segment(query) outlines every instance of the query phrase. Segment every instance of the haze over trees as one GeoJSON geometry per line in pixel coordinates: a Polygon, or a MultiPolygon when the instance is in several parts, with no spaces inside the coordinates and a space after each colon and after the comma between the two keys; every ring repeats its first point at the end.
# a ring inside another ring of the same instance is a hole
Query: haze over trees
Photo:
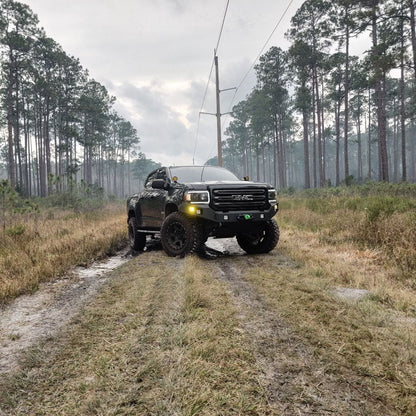
{"type": "Polygon", "coordinates": [[[11,0],[0,0],[0,55],[1,59],[0,86],[0,140],[1,158],[6,169],[10,185],[23,196],[45,196],[55,193],[69,192],[82,181],[83,186],[90,185],[120,197],[132,191],[133,167],[150,163],[143,154],[136,160],[140,140],[137,131],[130,122],[122,118],[113,108],[115,97],[110,96],[105,87],[90,77],[87,70],[82,67],[78,59],[68,55],[61,47],[40,28],[38,18],[27,5],[11,0]]]}
{"type": "MultiPolygon", "coordinates": [[[[224,165],[242,176],[249,175],[252,179],[269,181],[279,188],[298,187],[319,187],[371,180],[393,182],[416,182],[416,40],[414,0],[308,0],[296,11],[286,35],[291,45],[286,51],[274,45],[260,58],[256,66],[257,84],[250,94],[233,108],[233,117],[226,131],[223,146],[224,165]],[[353,55],[358,40],[368,47],[358,56],[353,55]]],[[[70,192],[82,182],[82,186],[94,186],[116,196],[122,197],[141,185],[147,172],[159,165],[138,151],[139,136],[132,124],[120,116],[114,109],[115,100],[101,84],[90,77],[77,59],[69,55],[40,28],[37,17],[28,6],[13,0],[0,0],[0,169],[4,170],[11,186],[23,196],[45,196],[55,193],[70,192]]],[[[207,163],[217,163],[215,158],[207,163]]]]}
{"type": "Polygon", "coordinates": [[[415,182],[416,120],[415,96],[416,64],[415,5],[414,0],[306,0],[291,19],[291,25],[286,35],[291,44],[287,51],[273,45],[260,59],[256,68],[257,84],[250,94],[233,108],[233,118],[226,132],[223,155],[224,165],[241,174],[248,174],[252,179],[269,181],[280,188],[295,187],[318,187],[369,180],[393,182],[406,181],[415,182]],[[368,48],[358,57],[351,54],[351,45],[358,38],[368,48]]]}

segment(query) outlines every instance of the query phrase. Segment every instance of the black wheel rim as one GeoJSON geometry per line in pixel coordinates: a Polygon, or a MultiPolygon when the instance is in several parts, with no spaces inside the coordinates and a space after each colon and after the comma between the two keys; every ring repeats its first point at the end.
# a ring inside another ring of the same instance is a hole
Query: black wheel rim
{"type": "Polygon", "coordinates": [[[251,245],[255,246],[259,245],[263,241],[265,237],[265,233],[263,231],[259,233],[255,233],[248,235],[248,239],[251,245]]]}
{"type": "Polygon", "coordinates": [[[181,250],[185,247],[186,243],[186,231],[184,227],[181,223],[177,222],[173,222],[175,223],[170,224],[167,230],[167,241],[170,247],[175,250],[181,250]]]}

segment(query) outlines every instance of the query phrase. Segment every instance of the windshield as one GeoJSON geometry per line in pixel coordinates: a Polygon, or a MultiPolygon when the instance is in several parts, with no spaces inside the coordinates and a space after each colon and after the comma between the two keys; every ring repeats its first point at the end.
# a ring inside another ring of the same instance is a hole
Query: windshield
{"type": "Polygon", "coordinates": [[[182,183],[204,182],[211,181],[239,181],[239,179],[232,173],[224,168],[211,166],[189,166],[187,167],[170,167],[171,178],[178,177],[177,182],[182,183]]]}

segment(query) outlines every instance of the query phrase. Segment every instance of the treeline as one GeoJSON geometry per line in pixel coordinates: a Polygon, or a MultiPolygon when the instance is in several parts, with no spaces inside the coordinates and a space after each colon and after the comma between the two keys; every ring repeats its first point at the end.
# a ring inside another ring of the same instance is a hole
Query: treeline
{"type": "Polygon", "coordinates": [[[273,46],[260,59],[256,67],[257,85],[247,97],[233,108],[233,119],[225,133],[227,138],[224,144],[224,164],[233,170],[259,180],[267,180],[282,188],[293,186],[309,188],[370,180],[387,181],[415,181],[416,121],[415,91],[416,68],[415,0],[306,0],[291,19],[291,26],[286,35],[292,45],[286,50],[273,46]],[[351,54],[352,42],[368,46],[360,58],[351,54]]]}
{"type": "Polygon", "coordinates": [[[1,156],[7,170],[10,186],[24,196],[45,196],[55,193],[69,192],[81,181],[104,189],[109,193],[121,197],[132,190],[133,170],[139,171],[146,159],[142,153],[136,162],[139,138],[136,130],[129,121],[122,118],[113,108],[115,97],[110,96],[105,87],[90,77],[87,70],[82,67],[79,60],[65,53],[61,46],[47,35],[39,26],[38,18],[27,5],[11,0],[0,0],[0,50],[1,62],[0,85],[0,133],[1,156]]]}

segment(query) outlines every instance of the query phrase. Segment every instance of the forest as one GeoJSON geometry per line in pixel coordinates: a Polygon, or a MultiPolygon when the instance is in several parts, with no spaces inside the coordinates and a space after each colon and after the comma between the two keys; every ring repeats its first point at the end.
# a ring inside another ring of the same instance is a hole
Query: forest
{"type": "Polygon", "coordinates": [[[37,196],[45,197],[52,194],[71,192],[78,187],[100,189],[117,197],[122,197],[140,185],[144,175],[157,164],[140,152],[138,146],[140,139],[131,122],[118,115],[114,108],[115,98],[110,95],[105,87],[90,77],[77,58],[68,55],[57,42],[47,36],[39,24],[38,18],[27,5],[11,0],[0,0],[0,52],[1,62],[0,85],[0,158],[10,187],[26,197],[37,196]]]}
{"type": "MultiPolygon", "coordinates": [[[[414,0],[306,0],[291,19],[290,27],[286,34],[291,46],[285,50],[275,45],[262,55],[255,66],[257,83],[249,95],[232,107],[232,118],[226,130],[223,143],[224,165],[241,176],[267,181],[279,188],[315,188],[372,181],[395,182],[416,182],[416,120],[415,90],[416,86],[416,41],[414,0]]],[[[119,115],[114,108],[115,98],[108,93],[106,87],[93,79],[77,58],[70,56],[41,28],[37,17],[27,5],[13,0],[1,0],[0,29],[1,72],[0,77],[0,166],[11,187],[24,196],[45,196],[55,193],[71,192],[78,186],[98,188],[117,197],[123,197],[141,184],[146,174],[158,164],[139,151],[139,133],[130,122],[119,115]]],[[[206,163],[217,164],[214,157],[206,163]]]]}
{"type": "MultiPolygon", "coordinates": [[[[266,180],[281,188],[304,188],[346,185],[368,181],[401,182],[415,182],[416,113],[415,102],[416,59],[415,6],[414,0],[306,0],[292,18],[286,37],[291,43],[287,51],[274,46],[261,56],[255,68],[258,83],[247,97],[233,107],[232,120],[225,132],[224,163],[230,169],[249,176],[255,180],[266,180]],[[354,56],[357,47],[365,50],[354,56]]],[[[216,163],[215,157],[208,163],[216,163]]]]}

